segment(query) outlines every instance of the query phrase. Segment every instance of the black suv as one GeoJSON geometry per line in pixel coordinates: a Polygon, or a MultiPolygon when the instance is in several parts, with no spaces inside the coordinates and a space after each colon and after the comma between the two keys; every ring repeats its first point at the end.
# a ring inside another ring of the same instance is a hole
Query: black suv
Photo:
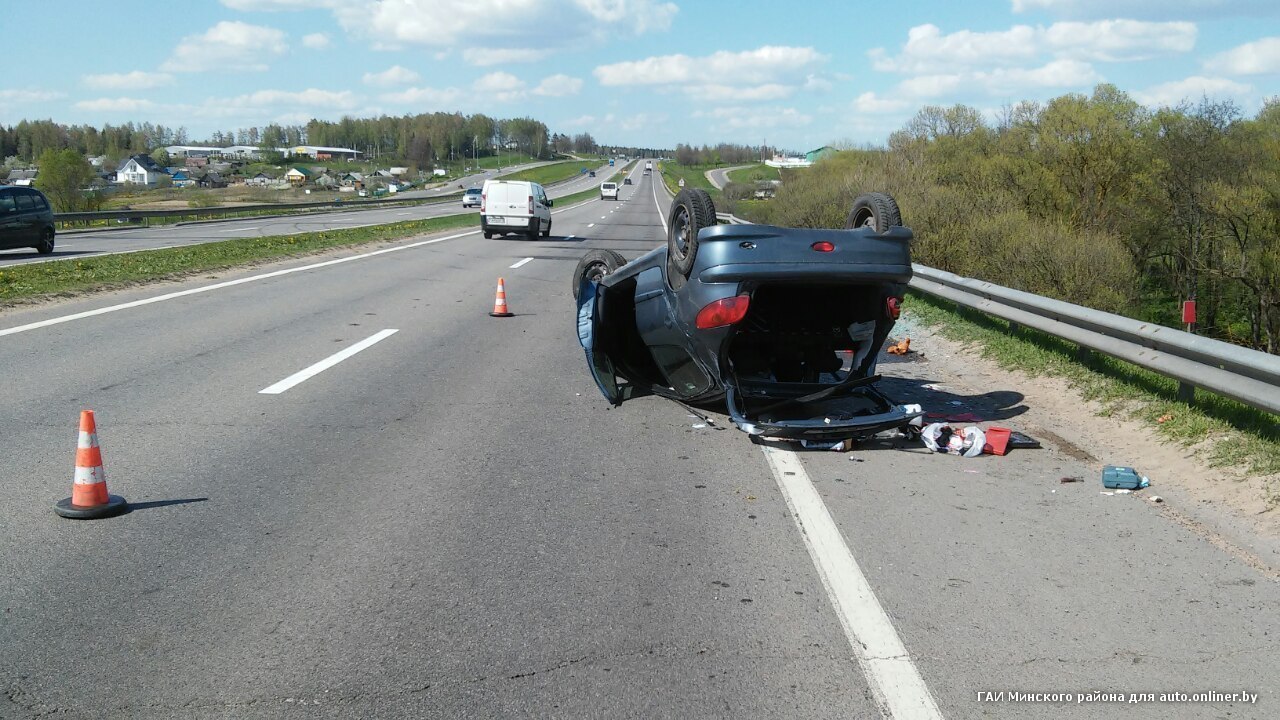
{"type": "Polygon", "coordinates": [[[28,187],[6,186],[0,188],[0,250],[32,247],[42,254],[52,253],[55,242],[54,216],[49,200],[39,191],[28,187]]]}

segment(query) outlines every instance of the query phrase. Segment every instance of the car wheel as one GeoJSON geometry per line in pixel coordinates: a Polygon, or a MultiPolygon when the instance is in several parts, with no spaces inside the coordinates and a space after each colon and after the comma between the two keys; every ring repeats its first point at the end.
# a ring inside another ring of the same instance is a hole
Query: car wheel
{"type": "Polygon", "coordinates": [[[549,237],[551,233],[551,229],[552,223],[549,221],[545,230],[541,232],[542,237],[549,237]]]}
{"type": "Polygon", "coordinates": [[[49,254],[53,252],[55,243],[53,230],[45,229],[42,233],[40,243],[36,247],[38,254],[49,254]]]}
{"type": "Polygon", "coordinates": [[[586,280],[596,283],[626,264],[626,260],[617,252],[610,250],[591,250],[584,255],[577,265],[572,280],[572,293],[576,301],[579,295],[581,281],[586,280]]]}
{"type": "Polygon", "coordinates": [[[687,188],[679,191],[673,202],[668,220],[668,253],[672,268],[685,280],[694,266],[698,245],[697,234],[702,229],[716,224],[714,205],[709,195],[704,190],[687,188]]]}
{"type": "Polygon", "coordinates": [[[493,233],[488,231],[483,231],[483,235],[485,239],[492,239],[493,235],[493,233]]]}
{"type": "Polygon", "coordinates": [[[854,229],[864,227],[872,228],[876,233],[883,233],[891,227],[902,225],[900,209],[892,196],[884,193],[873,192],[858,196],[854,201],[852,208],[845,225],[845,229],[854,229]]]}

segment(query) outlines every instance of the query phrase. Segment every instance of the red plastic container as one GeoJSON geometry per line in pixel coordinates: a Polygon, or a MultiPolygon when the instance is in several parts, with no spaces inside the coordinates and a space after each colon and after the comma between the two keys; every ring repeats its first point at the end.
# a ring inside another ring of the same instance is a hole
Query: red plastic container
{"type": "Polygon", "coordinates": [[[983,449],[984,453],[1003,456],[1007,454],[1011,434],[1011,430],[1007,428],[993,426],[985,429],[986,442],[983,449]]]}

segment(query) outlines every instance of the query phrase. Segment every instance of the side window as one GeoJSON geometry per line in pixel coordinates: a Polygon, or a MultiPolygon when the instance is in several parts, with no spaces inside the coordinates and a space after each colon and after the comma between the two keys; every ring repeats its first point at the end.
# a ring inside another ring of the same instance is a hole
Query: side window
{"type": "Polygon", "coordinates": [[[0,193],[0,214],[14,213],[17,209],[13,194],[9,193],[0,193]]]}
{"type": "Polygon", "coordinates": [[[703,393],[710,387],[711,380],[701,368],[682,347],[671,345],[655,345],[650,347],[651,354],[667,379],[671,388],[683,396],[690,397],[703,393]]]}
{"type": "Polygon", "coordinates": [[[49,210],[49,205],[46,199],[43,195],[32,195],[35,202],[37,209],[42,210],[49,210]]]}
{"type": "Polygon", "coordinates": [[[36,209],[34,198],[30,195],[25,193],[16,194],[16,203],[18,211],[32,211],[36,209]]]}

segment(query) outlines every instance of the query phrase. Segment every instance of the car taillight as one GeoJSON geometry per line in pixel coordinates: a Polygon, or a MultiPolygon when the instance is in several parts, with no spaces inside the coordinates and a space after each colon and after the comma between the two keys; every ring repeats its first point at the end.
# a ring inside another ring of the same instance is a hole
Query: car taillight
{"type": "Polygon", "coordinates": [[[696,318],[696,328],[701,329],[710,329],[734,324],[742,320],[748,310],[750,299],[749,295],[744,294],[737,296],[725,298],[712,302],[700,310],[696,318]]]}
{"type": "Polygon", "coordinates": [[[487,201],[487,194],[481,193],[481,214],[485,214],[486,205],[487,201]]]}
{"type": "Polygon", "coordinates": [[[811,248],[816,251],[821,252],[832,252],[835,248],[833,243],[826,241],[820,241],[812,244],[811,248]]]}
{"type": "Polygon", "coordinates": [[[528,211],[531,216],[534,212],[534,199],[531,194],[528,198],[528,211]]]}
{"type": "Polygon", "coordinates": [[[886,310],[889,317],[895,320],[899,318],[901,310],[901,298],[895,297],[888,297],[886,300],[886,310]]]}

